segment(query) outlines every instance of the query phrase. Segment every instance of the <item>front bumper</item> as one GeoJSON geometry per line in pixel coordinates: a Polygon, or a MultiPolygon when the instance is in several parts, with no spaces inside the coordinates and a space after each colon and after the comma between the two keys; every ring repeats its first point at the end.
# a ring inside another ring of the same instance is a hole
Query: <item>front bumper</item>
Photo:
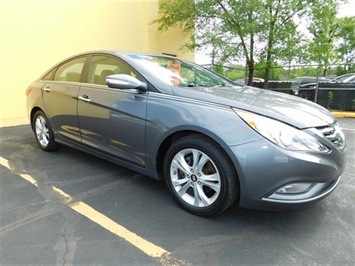
{"type": "Polygon", "coordinates": [[[240,193],[239,206],[242,208],[275,211],[299,209],[310,203],[321,199],[329,195],[336,188],[340,181],[340,176],[344,172],[346,163],[346,149],[340,151],[334,147],[329,153],[324,153],[300,151],[291,151],[283,149],[264,139],[242,145],[230,147],[234,156],[234,161],[238,174],[240,185],[240,193]],[[310,184],[309,188],[298,193],[280,193],[280,189],[290,184],[310,184]]]}

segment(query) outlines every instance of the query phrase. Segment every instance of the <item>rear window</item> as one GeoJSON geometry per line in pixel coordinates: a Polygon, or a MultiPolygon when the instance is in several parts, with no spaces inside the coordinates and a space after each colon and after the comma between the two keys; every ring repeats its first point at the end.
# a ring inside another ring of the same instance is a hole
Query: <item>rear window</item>
{"type": "Polygon", "coordinates": [[[42,80],[51,81],[54,79],[55,71],[56,73],[57,68],[55,68],[53,69],[45,75],[42,79],[42,80]]]}
{"type": "Polygon", "coordinates": [[[56,81],[78,82],[79,82],[80,78],[83,67],[86,60],[86,57],[81,57],[68,61],[57,68],[57,71],[55,72],[54,79],[56,81]]]}

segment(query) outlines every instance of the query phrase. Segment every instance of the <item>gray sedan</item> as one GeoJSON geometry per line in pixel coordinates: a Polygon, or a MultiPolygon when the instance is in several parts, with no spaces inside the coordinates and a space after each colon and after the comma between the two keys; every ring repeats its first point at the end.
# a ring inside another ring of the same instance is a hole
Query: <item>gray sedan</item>
{"type": "Polygon", "coordinates": [[[335,189],[345,168],[346,150],[344,135],[332,114],[318,105],[296,97],[246,86],[237,86],[231,81],[198,65],[172,57],[160,55],[121,53],[114,51],[95,51],[76,55],[57,64],[30,85],[26,92],[28,113],[39,147],[48,152],[59,148],[60,143],[100,157],[156,179],[165,181],[173,197],[182,208],[197,215],[218,215],[236,201],[240,207],[263,210],[289,210],[298,208],[327,196],[335,189]]]}

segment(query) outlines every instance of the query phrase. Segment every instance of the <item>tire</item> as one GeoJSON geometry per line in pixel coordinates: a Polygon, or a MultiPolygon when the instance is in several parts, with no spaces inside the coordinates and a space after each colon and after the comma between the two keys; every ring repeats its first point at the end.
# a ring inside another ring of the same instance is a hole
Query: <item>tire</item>
{"type": "Polygon", "coordinates": [[[239,184],[236,171],[230,159],[219,145],[202,135],[196,134],[181,138],[171,145],[167,152],[164,161],[164,176],[168,187],[175,201],[184,209],[196,215],[205,216],[213,216],[219,214],[229,207],[236,199],[239,194],[239,184]]]}
{"type": "Polygon", "coordinates": [[[32,127],[38,144],[41,149],[48,152],[57,150],[59,147],[58,143],[55,140],[53,131],[48,121],[48,119],[45,114],[41,111],[37,111],[34,116],[32,122],[32,127]]]}

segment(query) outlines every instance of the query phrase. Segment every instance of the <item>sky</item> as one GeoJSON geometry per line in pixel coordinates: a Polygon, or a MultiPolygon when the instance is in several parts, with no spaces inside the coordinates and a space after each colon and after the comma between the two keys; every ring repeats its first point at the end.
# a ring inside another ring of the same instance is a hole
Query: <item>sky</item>
{"type": "Polygon", "coordinates": [[[351,16],[355,16],[355,0],[348,0],[348,3],[345,4],[340,7],[339,12],[339,17],[351,16]]]}

